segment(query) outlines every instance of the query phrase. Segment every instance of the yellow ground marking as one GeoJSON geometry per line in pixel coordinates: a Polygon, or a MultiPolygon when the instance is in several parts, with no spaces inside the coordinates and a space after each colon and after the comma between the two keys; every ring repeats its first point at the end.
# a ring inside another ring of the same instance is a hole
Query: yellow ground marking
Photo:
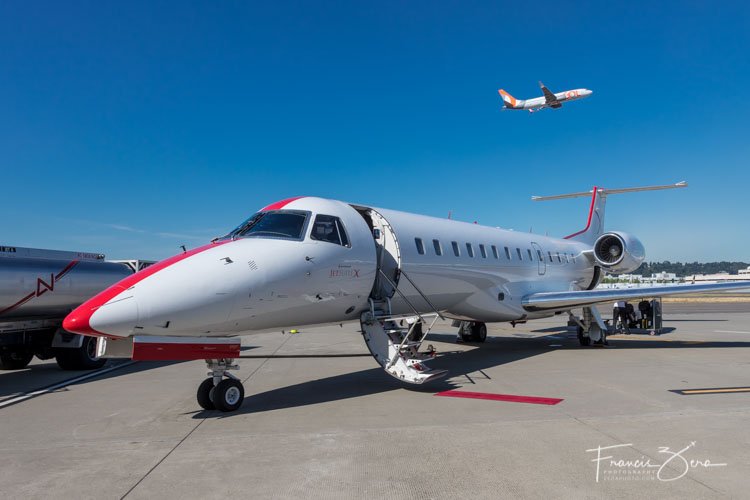
{"type": "Polygon", "coordinates": [[[687,344],[694,344],[705,343],[709,341],[690,341],[675,339],[668,339],[657,337],[630,336],[618,335],[608,335],[606,339],[630,340],[637,341],[641,340],[650,341],[673,342],[677,342],[687,344]]]}
{"type": "Polygon", "coordinates": [[[665,297],[661,300],[665,303],[739,303],[750,302],[750,297],[746,296],[726,296],[728,297],[719,296],[707,297],[699,296],[665,297]]]}
{"type": "Polygon", "coordinates": [[[744,392],[750,392],[750,387],[744,387],[742,388],[737,388],[715,389],[688,390],[682,390],[681,392],[684,394],[694,394],[717,393],[721,393],[744,392]]]}

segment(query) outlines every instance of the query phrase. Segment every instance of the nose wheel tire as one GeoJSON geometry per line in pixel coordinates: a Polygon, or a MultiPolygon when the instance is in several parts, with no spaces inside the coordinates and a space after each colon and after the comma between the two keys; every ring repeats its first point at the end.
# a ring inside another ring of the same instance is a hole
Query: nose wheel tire
{"type": "Polygon", "coordinates": [[[211,410],[215,409],[215,407],[211,397],[211,393],[213,392],[214,386],[213,378],[209,377],[202,382],[199,386],[197,392],[197,402],[203,409],[207,410],[211,410]]]}
{"type": "Polygon", "coordinates": [[[228,378],[223,380],[213,388],[213,393],[211,396],[212,402],[216,409],[225,412],[229,412],[237,410],[241,405],[244,399],[244,389],[242,383],[237,380],[228,378]]]}

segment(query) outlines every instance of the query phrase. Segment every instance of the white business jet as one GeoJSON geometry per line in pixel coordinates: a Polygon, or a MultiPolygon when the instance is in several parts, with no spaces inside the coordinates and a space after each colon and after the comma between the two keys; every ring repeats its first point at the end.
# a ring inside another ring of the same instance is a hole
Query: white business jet
{"type": "Polygon", "coordinates": [[[611,301],[750,287],[750,282],[615,290],[595,290],[604,272],[625,273],[638,269],[646,254],[637,238],[621,232],[603,232],[605,205],[607,195],[637,191],[687,187],[683,184],[625,189],[595,188],[588,192],[534,199],[540,200],[592,196],[586,229],[564,238],[553,238],[320,198],[306,197],[287,199],[263,208],[224,237],[170,258],[128,277],[76,308],[62,324],[69,331],[98,337],[98,354],[105,357],[126,356],[136,360],[206,360],[212,375],[199,386],[197,400],[203,408],[230,411],[239,408],[244,396],[243,384],[230,373],[240,350],[240,335],[354,321],[360,322],[364,339],[377,362],[392,376],[418,385],[446,374],[429,368],[426,363],[435,353],[419,349],[437,318],[451,318],[465,339],[481,342],[487,337],[486,322],[523,322],[565,312],[578,323],[579,341],[583,345],[604,340],[606,326],[594,306],[611,301]],[[580,318],[571,311],[583,307],[580,318]]]}

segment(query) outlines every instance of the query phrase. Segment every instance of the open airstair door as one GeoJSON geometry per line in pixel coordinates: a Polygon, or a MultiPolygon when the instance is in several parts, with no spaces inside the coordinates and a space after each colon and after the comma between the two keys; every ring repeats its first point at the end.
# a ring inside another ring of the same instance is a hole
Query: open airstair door
{"type": "Polygon", "coordinates": [[[369,301],[370,309],[362,313],[360,320],[363,337],[372,355],[388,374],[405,382],[416,384],[421,384],[445,376],[447,370],[432,370],[424,363],[435,355],[431,347],[425,352],[418,351],[430,329],[422,332],[423,317],[415,311],[420,320],[403,326],[404,315],[397,317],[392,314],[390,298],[396,293],[401,275],[401,254],[398,240],[394,231],[384,216],[372,208],[352,205],[371,227],[377,254],[377,275],[369,301]]]}
{"type": "Polygon", "coordinates": [[[378,270],[371,296],[374,300],[388,299],[392,297],[396,291],[394,285],[398,285],[400,276],[401,254],[398,240],[393,229],[383,215],[370,207],[353,206],[371,227],[377,253],[377,266],[378,270]],[[381,271],[388,279],[382,278],[381,271]]]}

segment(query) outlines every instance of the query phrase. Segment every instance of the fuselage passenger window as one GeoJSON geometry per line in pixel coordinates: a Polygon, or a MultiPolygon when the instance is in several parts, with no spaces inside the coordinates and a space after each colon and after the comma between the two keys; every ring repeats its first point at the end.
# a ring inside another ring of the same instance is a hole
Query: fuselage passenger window
{"type": "Polygon", "coordinates": [[[441,256],[442,254],[442,249],[439,240],[435,239],[433,239],[433,244],[435,252],[437,256],[441,256]]]}
{"type": "Polygon", "coordinates": [[[562,261],[559,251],[556,255],[559,263],[562,263],[562,261]]]}
{"type": "Polygon", "coordinates": [[[460,248],[457,242],[456,241],[452,241],[452,246],[455,256],[458,257],[460,256],[460,248]]]}
{"type": "Polygon", "coordinates": [[[348,247],[350,246],[349,240],[342,222],[338,217],[320,214],[316,216],[310,235],[310,239],[315,240],[328,242],[348,247]]]}
{"type": "Polygon", "coordinates": [[[543,254],[541,250],[537,250],[538,257],[540,262],[544,262],[544,258],[543,254]]]}
{"type": "Polygon", "coordinates": [[[471,243],[466,243],[467,252],[469,256],[470,257],[474,258],[474,253],[473,248],[471,243]]]}
{"type": "Polygon", "coordinates": [[[491,247],[494,258],[497,259],[499,258],[499,256],[497,248],[495,245],[492,245],[491,247]]]}
{"type": "Polygon", "coordinates": [[[505,247],[504,247],[506,258],[509,260],[511,260],[511,256],[509,248],[507,246],[505,247]]]}
{"type": "Polygon", "coordinates": [[[487,258],[487,255],[486,250],[484,244],[480,244],[479,246],[480,252],[483,258],[487,258]]]}
{"type": "Polygon", "coordinates": [[[415,242],[417,250],[420,255],[424,255],[425,253],[425,249],[422,238],[415,238],[415,242]]]}
{"type": "Polygon", "coordinates": [[[567,253],[565,253],[565,257],[566,263],[570,263],[569,257],[567,253]]]}
{"type": "Polygon", "coordinates": [[[549,252],[548,250],[549,262],[552,263],[553,263],[553,257],[550,250],[549,252]]]}
{"type": "Polygon", "coordinates": [[[528,253],[529,260],[533,261],[533,254],[531,250],[532,249],[527,249],[527,253],[528,253]]]}
{"type": "Polygon", "coordinates": [[[574,254],[572,254],[573,263],[576,263],[576,258],[574,254]]]}
{"type": "Polygon", "coordinates": [[[516,248],[517,252],[517,253],[519,260],[523,260],[522,253],[520,249],[521,248],[516,248]]]}

